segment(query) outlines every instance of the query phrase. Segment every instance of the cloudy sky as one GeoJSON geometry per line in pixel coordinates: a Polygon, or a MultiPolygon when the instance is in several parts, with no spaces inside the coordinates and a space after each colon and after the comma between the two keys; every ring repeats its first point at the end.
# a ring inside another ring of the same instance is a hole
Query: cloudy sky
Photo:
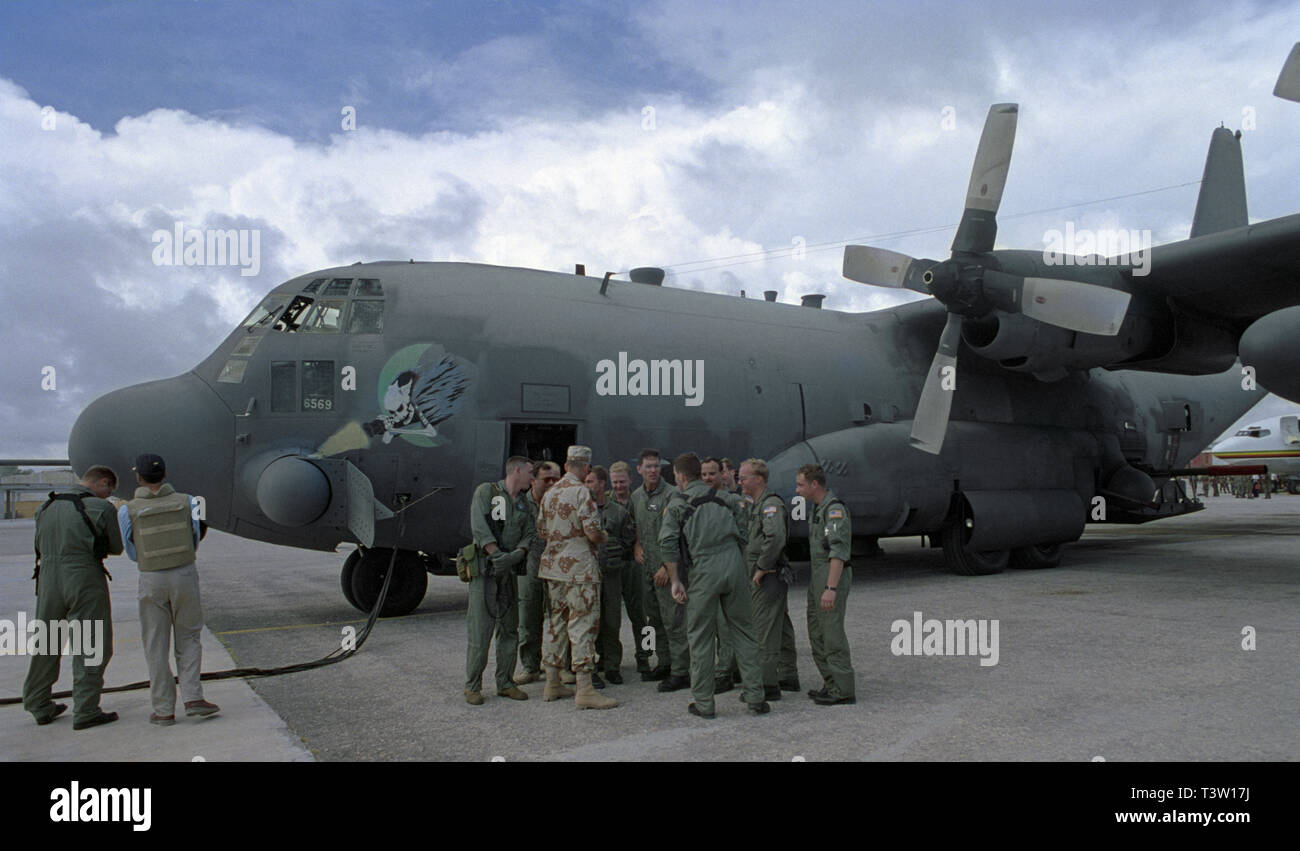
{"type": "Polygon", "coordinates": [[[890,305],[899,297],[840,279],[842,245],[863,241],[917,256],[946,257],[988,104],[1009,101],[1021,106],[1012,170],[999,217],[999,247],[1040,248],[1052,228],[1149,229],[1156,244],[1186,237],[1212,128],[1242,128],[1251,219],[1267,219],[1300,211],[1300,106],[1270,96],[1281,64],[1300,33],[1300,5],[1262,2],[944,3],[487,2],[20,2],[0,3],[0,335],[6,368],[0,372],[0,455],[64,457],[69,427],[84,404],[115,387],[184,372],[205,356],[265,292],[289,277],[334,264],[383,259],[463,260],[569,271],[579,261],[595,274],[651,264],[668,268],[668,285],[731,293],[777,289],[783,302],[826,292],[828,308],[859,311],[890,305]],[[239,266],[155,266],[153,234],[180,221],[191,227],[256,228],[261,236],[259,274],[241,276],[239,266]],[[41,388],[52,365],[56,388],[41,388]]]}

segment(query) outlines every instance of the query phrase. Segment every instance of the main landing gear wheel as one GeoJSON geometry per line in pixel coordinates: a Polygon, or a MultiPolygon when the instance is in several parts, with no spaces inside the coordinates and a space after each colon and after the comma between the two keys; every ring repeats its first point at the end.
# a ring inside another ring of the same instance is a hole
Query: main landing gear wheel
{"type": "MultiPolygon", "coordinates": [[[[351,572],[351,596],[345,591],[344,595],[348,602],[365,613],[373,608],[383,584],[393,552],[390,548],[357,549],[344,564],[343,581],[347,581],[347,574],[351,572]]],[[[379,616],[392,617],[408,614],[420,604],[427,590],[427,573],[422,558],[415,552],[399,550],[397,556],[388,592],[379,616]]]]}
{"type": "Polygon", "coordinates": [[[355,568],[361,559],[361,550],[357,549],[352,552],[344,562],[341,572],[340,581],[342,593],[346,601],[353,607],[367,611],[358,601],[352,590],[352,586],[355,568]]]}
{"type": "Polygon", "coordinates": [[[1059,566],[1062,554],[1063,544],[1058,544],[1025,547],[1016,549],[1011,552],[1009,563],[1011,567],[1019,569],[1045,569],[1059,566]]]}
{"type": "Polygon", "coordinates": [[[960,526],[950,526],[942,531],[942,542],[945,559],[951,571],[961,575],[988,575],[1000,572],[1007,566],[1010,554],[1008,550],[979,552],[970,549],[965,543],[966,536],[960,526]]]}

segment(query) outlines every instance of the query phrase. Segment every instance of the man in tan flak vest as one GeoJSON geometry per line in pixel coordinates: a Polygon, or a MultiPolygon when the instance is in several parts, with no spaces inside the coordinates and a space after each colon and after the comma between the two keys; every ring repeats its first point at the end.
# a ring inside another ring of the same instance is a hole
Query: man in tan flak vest
{"type": "Polygon", "coordinates": [[[201,680],[201,634],[203,625],[197,569],[195,562],[200,533],[198,511],[192,496],[175,492],[171,485],[164,483],[165,463],[159,455],[145,453],[135,460],[138,486],[133,499],[119,509],[118,518],[127,555],[139,564],[138,598],[143,647],[150,675],[152,708],[150,723],[165,727],[174,724],[176,691],[169,659],[171,633],[175,633],[177,671],[186,715],[204,717],[217,713],[220,707],[203,699],[201,680]]]}
{"type": "Polygon", "coordinates": [[[538,535],[546,541],[537,576],[547,582],[551,607],[545,630],[542,662],[548,671],[543,698],[550,701],[573,694],[577,708],[605,709],[617,707],[617,701],[600,695],[593,687],[592,677],[595,667],[595,645],[600,619],[600,571],[596,549],[608,539],[601,527],[598,509],[583,481],[590,465],[591,449],[584,446],[570,446],[566,455],[565,474],[544,496],[537,524],[538,535]],[[560,675],[565,647],[571,647],[571,659],[577,682],[576,694],[562,685],[560,675]]]}

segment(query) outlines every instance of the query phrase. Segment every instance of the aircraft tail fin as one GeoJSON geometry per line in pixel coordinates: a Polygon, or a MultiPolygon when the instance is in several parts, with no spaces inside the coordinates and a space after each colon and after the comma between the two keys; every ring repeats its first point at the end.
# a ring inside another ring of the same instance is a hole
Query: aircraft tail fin
{"type": "Polygon", "coordinates": [[[1243,166],[1239,132],[1234,133],[1221,126],[1213,132],[1190,234],[1190,238],[1246,226],[1248,222],[1243,166]]]}
{"type": "Polygon", "coordinates": [[[1300,41],[1293,46],[1280,74],[1273,93],[1277,97],[1293,101],[1300,102],[1300,41]]]}

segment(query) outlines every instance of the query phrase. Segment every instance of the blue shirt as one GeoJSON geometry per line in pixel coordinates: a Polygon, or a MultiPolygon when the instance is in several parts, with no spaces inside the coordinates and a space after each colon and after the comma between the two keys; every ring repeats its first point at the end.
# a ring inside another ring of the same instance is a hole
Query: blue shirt
{"type": "MultiPolygon", "coordinates": [[[[118,519],[126,555],[133,561],[138,562],[138,558],[132,537],[133,525],[127,505],[122,505],[118,511],[118,519]]],[[[200,537],[200,524],[197,517],[198,513],[195,499],[191,496],[189,500],[195,547],[197,551],[200,537]]]]}

